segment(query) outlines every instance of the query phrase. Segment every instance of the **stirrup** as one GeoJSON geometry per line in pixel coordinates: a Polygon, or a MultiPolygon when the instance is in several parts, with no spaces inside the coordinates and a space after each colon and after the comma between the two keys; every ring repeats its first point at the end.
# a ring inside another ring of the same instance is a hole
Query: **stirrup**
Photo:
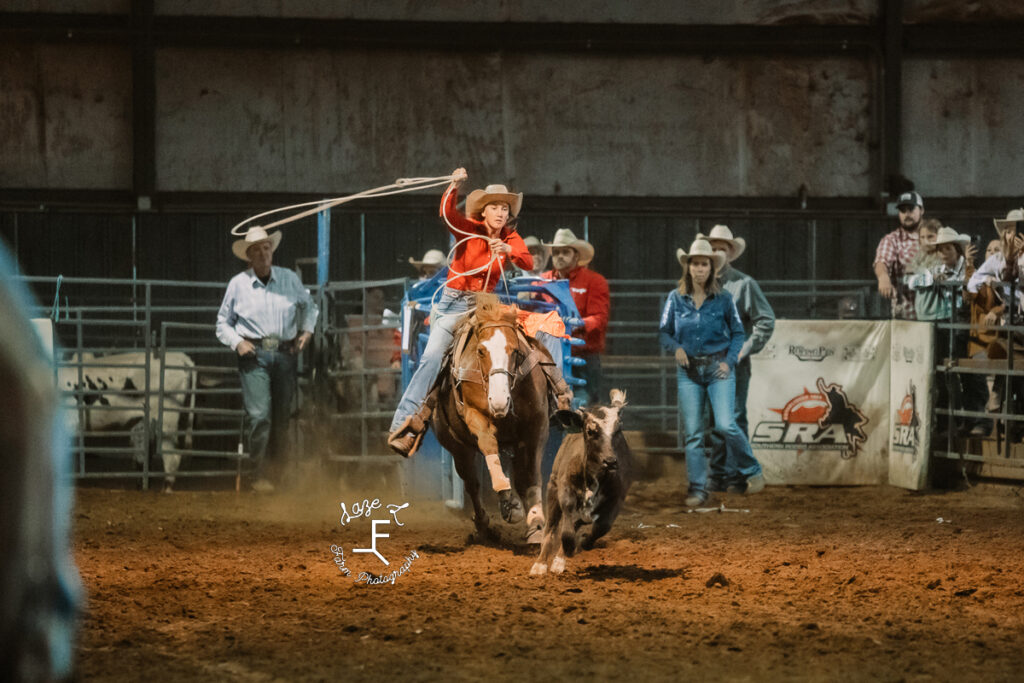
{"type": "Polygon", "coordinates": [[[397,453],[405,457],[411,457],[419,448],[427,428],[427,424],[416,413],[407,417],[403,422],[387,439],[388,446],[397,453]]]}

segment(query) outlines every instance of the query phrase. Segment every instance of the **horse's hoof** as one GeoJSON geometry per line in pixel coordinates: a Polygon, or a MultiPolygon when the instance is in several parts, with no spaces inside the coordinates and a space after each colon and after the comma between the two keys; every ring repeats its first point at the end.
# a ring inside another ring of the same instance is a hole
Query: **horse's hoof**
{"type": "Polygon", "coordinates": [[[540,576],[546,574],[548,570],[548,566],[539,562],[535,562],[531,568],[530,573],[531,576],[540,576]]]}
{"type": "Polygon", "coordinates": [[[565,558],[561,556],[556,556],[552,561],[550,568],[551,573],[557,574],[561,574],[565,569],[565,558]]]}
{"type": "Polygon", "coordinates": [[[501,515],[505,522],[512,524],[518,523],[524,519],[525,513],[521,501],[516,497],[512,495],[510,490],[499,492],[499,504],[501,515]]]}

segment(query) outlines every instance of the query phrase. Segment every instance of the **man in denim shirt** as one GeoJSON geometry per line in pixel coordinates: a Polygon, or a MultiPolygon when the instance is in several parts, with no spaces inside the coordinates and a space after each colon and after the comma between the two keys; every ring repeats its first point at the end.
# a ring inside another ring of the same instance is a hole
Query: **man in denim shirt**
{"type": "Polygon", "coordinates": [[[296,384],[297,356],[310,341],[319,312],[296,274],[291,270],[272,266],[272,255],[282,239],[280,231],[270,236],[262,227],[254,226],[248,230],[245,238],[234,242],[232,249],[236,256],[249,262],[251,267],[231,279],[217,316],[216,333],[219,340],[237,352],[245,413],[248,419],[247,433],[250,453],[255,465],[254,491],[269,492],[275,488],[267,476],[267,455],[279,465],[285,456],[286,436],[296,384]]]}
{"type": "Polygon", "coordinates": [[[709,399],[714,415],[715,428],[725,437],[727,452],[727,468],[738,475],[737,487],[748,494],[763,490],[764,482],[760,465],[753,455],[747,438],[735,421],[735,367],[746,337],[731,295],[722,290],[715,276],[727,260],[723,252],[715,252],[707,240],[694,240],[688,253],[679,248],[676,255],[684,270],[678,288],[668,295],[659,324],[660,340],[666,349],[674,351],[677,364],[678,406],[685,433],[686,464],[689,484],[686,506],[695,507],[709,500],[708,464],[704,456],[705,404],[709,399]]]}

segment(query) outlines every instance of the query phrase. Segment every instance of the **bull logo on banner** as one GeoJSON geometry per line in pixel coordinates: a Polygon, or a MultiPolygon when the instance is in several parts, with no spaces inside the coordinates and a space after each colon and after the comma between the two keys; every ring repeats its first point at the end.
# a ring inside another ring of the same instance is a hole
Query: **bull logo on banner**
{"type": "Polygon", "coordinates": [[[817,392],[811,392],[805,388],[802,393],[790,399],[783,408],[771,408],[773,412],[780,413],[781,421],[763,421],[757,424],[751,442],[754,448],[796,450],[838,450],[842,458],[848,459],[856,456],[867,437],[864,427],[869,421],[865,414],[854,404],[850,402],[843,388],[836,383],[826,384],[824,379],[819,377],[816,382],[817,392]]]}
{"type": "Polygon", "coordinates": [[[897,451],[907,453],[916,454],[919,442],[920,420],[917,409],[916,400],[916,387],[911,380],[908,390],[895,414],[895,423],[896,427],[893,432],[892,448],[897,451]]]}

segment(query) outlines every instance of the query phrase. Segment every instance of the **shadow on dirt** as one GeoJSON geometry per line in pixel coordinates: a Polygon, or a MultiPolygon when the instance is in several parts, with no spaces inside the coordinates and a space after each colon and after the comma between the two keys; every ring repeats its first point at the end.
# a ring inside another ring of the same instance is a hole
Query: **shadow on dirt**
{"type": "Polygon", "coordinates": [[[686,579],[685,569],[650,569],[639,567],[635,565],[624,565],[618,566],[601,564],[588,566],[577,574],[578,578],[586,580],[602,581],[612,579],[622,579],[634,581],[655,581],[678,577],[686,579]]]}

